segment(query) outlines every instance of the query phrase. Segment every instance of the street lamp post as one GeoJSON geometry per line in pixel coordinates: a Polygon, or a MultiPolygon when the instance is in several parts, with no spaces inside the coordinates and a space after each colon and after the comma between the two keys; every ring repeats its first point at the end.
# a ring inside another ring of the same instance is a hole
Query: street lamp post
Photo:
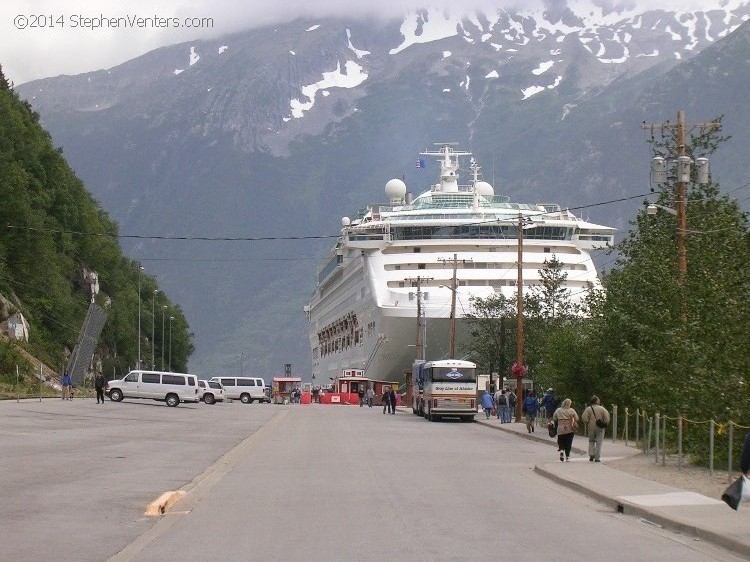
{"type": "Polygon", "coordinates": [[[242,360],[244,353],[244,351],[241,351],[238,357],[239,365],[239,375],[241,378],[242,374],[242,360]]]}
{"type": "Polygon", "coordinates": [[[162,307],[162,326],[161,351],[161,370],[164,371],[164,348],[163,344],[164,340],[165,314],[165,310],[168,308],[164,304],[162,307]]]}
{"type": "Polygon", "coordinates": [[[170,315],[169,320],[169,354],[168,369],[171,373],[172,370],[171,368],[172,352],[172,322],[174,319],[174,317],[170,315]]]}
{"type": "Polygon", "coordinates": [[[138,340],[137,351],[138,351],[137,364],[137,369],[140,370],[141,366],[141,281],[142,271],[144,271],[144,267],[139,264],[138,291],[138,332],[137,336],[138,340]]]}
{"type": "Polygon", "coordinates": [[[151,368],[155,370],[155,359],[154,355],[155,345],[155,301],[158,290],[154,289],[153,293],[152,306],[152,330],[151,337],[152,357],[151,368]]]}

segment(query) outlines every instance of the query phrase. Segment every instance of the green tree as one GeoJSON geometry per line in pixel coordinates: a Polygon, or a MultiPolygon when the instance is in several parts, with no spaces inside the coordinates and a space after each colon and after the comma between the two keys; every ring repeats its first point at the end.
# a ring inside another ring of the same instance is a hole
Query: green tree
{"type": "MultiPolygon", "coordinates": [[[[635,219],[634,228],[618,247],[619,255],[616,266],[604,279],[607,292],[602,329],[607,364],[620,402],[666,413],[689,412],[695,417],[740,420],[747,418],[750,341],[746,333],[750,322],[750,244],[747,218],[734,200],[720,194],[716,183],[698,184],[693,176],[687,195],[687,273],[682,288],[678,282],[675,217],[668,213],[648,214],[644,208],[635,219]]],[[[688,155],[694,158],[711,155],[725,139],[720,126],[691,137],[687,147],[688,155]]],[[[668,156],[675,154],[675,136],[669,129],[664,135],[651,141],[655,155],[668,156]]],[[[674,176],[657,194],[657,204],[668,208],[674,201],[674,176]]]]}
{"type": "Polygon", "coordinates": [[[496,389],[504,377],[508,376],[515,347],[515,331],[511,329],[514,324],[516,306],[515,301],[507,298],[500,293],[483,299],[476,297],[471,297],[471,312],[465,316],[470,326],[470,334],[471,338],[468,347],[471,359],[476,363],[480,372],[493,373],[499,373],[500,381],[493,380],[496,389]]]}
{"type": "MultiPolygon", "coordinates": [[[[140,273],[138,264],[124,257],[117,240],[118,228],[86,190],[82,182],[67,165],[61,150],[54,148],[50,136],[39,124],[39,115],[15,94],[0,70],[0,224],[0,293],[21,310],[31,325],[28,350],[54,368],[59,368],[65,349],[73,349],[89,303],[88,285],[82,279],[83,267],[98,272],[101,291],[96,301],[107,309],[108,317],[98,351],[105,364],[105,374],[119,374],[136,364],[139,337],[137,333],[138,283],[143,282],[141,310],[150,310],[148,297],[157,285],[155,279],[140,273]]],[[[189,326],[180,309],[164,299],[172,317],[173,364],[185,369],[193,347],[189,326]]]]}

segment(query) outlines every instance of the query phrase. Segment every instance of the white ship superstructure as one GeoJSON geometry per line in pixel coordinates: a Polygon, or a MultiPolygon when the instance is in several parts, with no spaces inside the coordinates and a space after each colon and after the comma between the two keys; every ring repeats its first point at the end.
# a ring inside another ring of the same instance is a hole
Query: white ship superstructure
{"type": "Polygon", "coordinates": [[[431,360],[449,357],[449,331],[454,261],[456,256],[456,341],[461,342],[468,334],[461,318],[470,311],[471,296],[484,298],[500,293],[510,298],[516,295],[519,216],[527,223],[523,231],[523,287],[538,285],[544,262],[555,256],[562,264],[571,299],[582,300],[589,289],[601,286],[589,251],[612,243],[615,229],[586,222],[556,205],[511,203],[507,197],[495,195],[492,185],[480,180],[479,168],[471,159],[472,181],[466,185],[459,185],[459,157],[470,157],[470,153],[455,151],[452,144],[443,144],[438,151],[421,153],[427,157],[437,157],[440,164],[440,182],[412,200],[402,180],[392,179],[385,186],[388,205],[371,205],[351,218],[343,217],[341,235],[319,269],[316,290],[307,308],[313,372],[318,383],[325,384],[349,369],[364,370],[364,376],[380,380],[400,380],[416,356],[417,324],[417,283],[422,287],[420,303],[425,326],[425,356],[431,360]]]}

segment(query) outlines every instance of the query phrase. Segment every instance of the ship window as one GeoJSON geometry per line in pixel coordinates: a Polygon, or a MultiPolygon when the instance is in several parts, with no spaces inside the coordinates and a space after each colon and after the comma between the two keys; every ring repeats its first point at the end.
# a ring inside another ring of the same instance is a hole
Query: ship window
{"type": "Polygon", "coordinates": [[[551,252],[551,248],[549,247],[544,247],[544,253],[549,253],[551,252]]]}
{"type": "Polygon", "coordinates": [[[400,287],[398,288],[404,288],[405,285],[404,282],[399,282],[398,286],[400,287]]]}
{"type": "Polygon", "coordinates": [[[421,252],[421,248],[420,247],[416,247],[413,249],[413,253],[419,253],[421,252]]]}
{"type": "Polygon", "coordinates": [[[422,270],[426,269],[426,264],[422,263],[421,263],[419,264],[418,265],[418,269],[422,270]]]}
{"type": "Polygon", "coordinates": [[[394,268],[395,270],[399,270],[401,269],[401,265],[395,265],[394,268]]]}

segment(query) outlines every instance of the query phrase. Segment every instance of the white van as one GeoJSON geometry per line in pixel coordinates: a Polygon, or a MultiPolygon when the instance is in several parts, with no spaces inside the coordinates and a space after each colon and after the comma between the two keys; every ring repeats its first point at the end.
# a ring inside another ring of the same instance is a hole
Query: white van
{"type": "Polygon", "coordinates": [[[106,392],[112,401],[118,402],[126,398],[136,398],[160,400],[165,401],[168,406],[175,407],[181,402],[199,402],[199,394],[197,376],[188,374],[153,371],[134,370],[122,379],[107,381],[106,392]]]}
{"type": "Polygon", "coordinates": [[[255,401],[261,402],[265,401],[265,383],[262,378],[250,377],[212,377],[209,381],[219,381],[224,388],[224,394],[225,398],[234,399],[238,399],[245,404],[250,404],[255,401]]]}

